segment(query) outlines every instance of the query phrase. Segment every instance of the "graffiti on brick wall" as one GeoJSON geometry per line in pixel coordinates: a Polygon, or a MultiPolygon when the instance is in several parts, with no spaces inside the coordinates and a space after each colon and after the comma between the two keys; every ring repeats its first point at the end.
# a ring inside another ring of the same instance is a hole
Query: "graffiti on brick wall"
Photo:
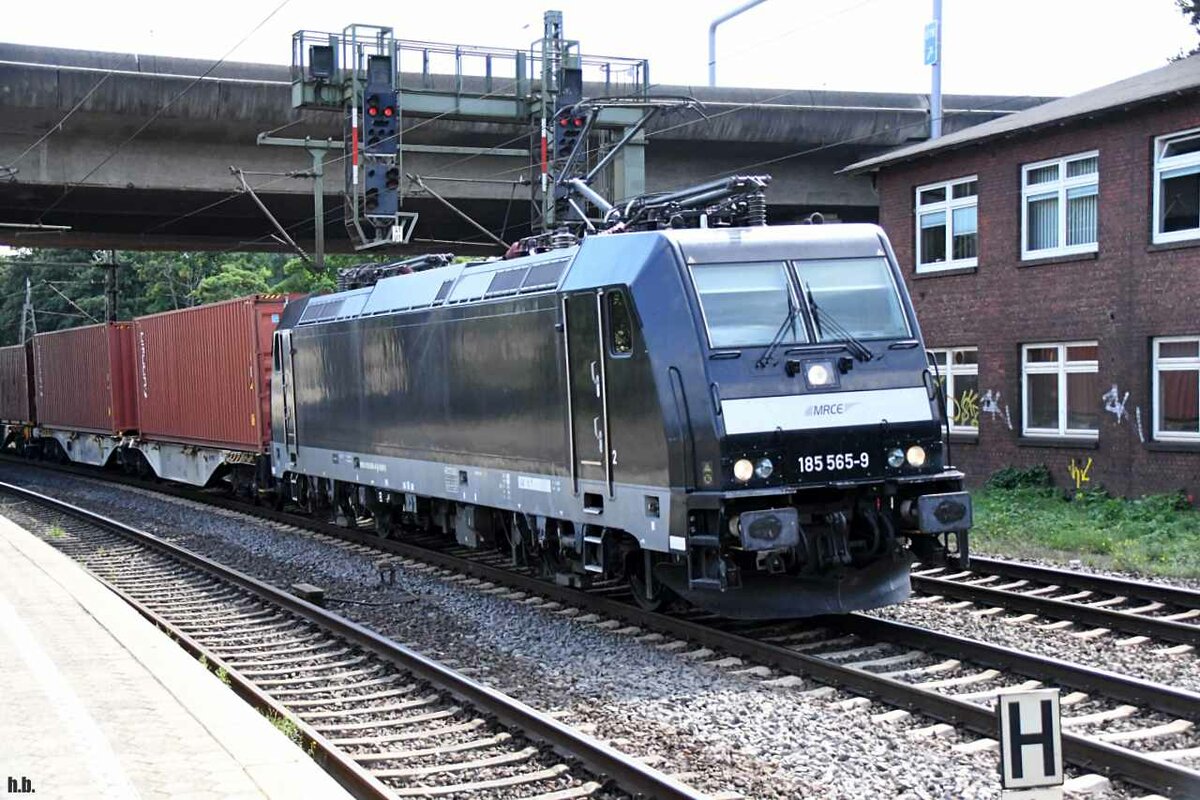
{"type": "Polygon", "coordinates": [[[1101,398],[1104,403],[1104,407],[1105,411],[1112,414],[1119,425],[1127,416],[1127,404],[1130,394],[1127,390],[1122,397],[1117,383],[1113,383],[1108,391],[1101,398]]]}
{"type": "Polygon", "coordinates": [[[958,426],[979,428],[981,406],[979,393],[972,389],[966,389],[957,398],[952,398],[953,410],[952,417],[954,424],[958,426]]]}
{"type": "Polygon", "coordinates": [[[980,413],[988,415],[993,420],[1001,420],[1006,424],[1009,430],[1012,430],[1011,418],[1009,412],[1008,405],[1001,405],[1001,392],[987,389],[980,399],[980,413]]]}
{"type": "Polygon", "coordinates": [[[1090,473],[1093,466],[1093,460],[1090,456],[1085,463],[1079,464],[1073,457],[1068,467],[1068,472],[1074,483],[1077,490],[1082,489],[1083,485],[1091,481],[1090,473]]]}
{"type": "Polygon", "coordinates": [[[993,420],[1000,420],[1007,426],[1010,432],[1013,428],[1013,417],[1008,415],[1008,405],[1001,405],[1000,400],[1000,393],[989,390],[984,391],[983,396],[979,398],[979,413],[988,415],[993,420]]]}
{"type": "Polygon", "coordinates": [[[1140,442],[1145,443],[1145,439],[1142,420],[1142,411],[1140,406],[1135,407],[1136,427],[1140,442]]]}
{"type": "Polygon", "coordinates": [[[996,419],[1001,412],[1000,405],[1000,392],[994,392],[990,389],[987,389],[982,397],[981,406],[982,412],[988,414],[992,419],[996,419]]]}

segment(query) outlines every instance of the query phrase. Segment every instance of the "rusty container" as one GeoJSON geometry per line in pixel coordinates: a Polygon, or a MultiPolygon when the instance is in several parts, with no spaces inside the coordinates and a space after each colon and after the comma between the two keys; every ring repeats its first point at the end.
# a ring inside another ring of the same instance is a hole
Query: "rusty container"
{"type": "Polygon", "coordinates": [[[90,432],[115,434],[137,430],[137,412],[134,394],[133,327],[132,322],[116,322],[80,327],[35,335],[33,339],[33,356],[37,421],[43,427],[90,432]]]}
{"type": "Polygon", "coordinates": [[[35,420],[32,374],[32,342],[5,347],[0,347],[0,422],[11,423],[29,423],[35,420]]]}
{"type": "Polygon", "coordinates": [[[273,334],[287,300],[283,296],[254,296],[135,318],[134,344],[137,376],[136,384],[140,431],[143,439],[262,453],[270,439],[270,391],[273,334]]]}

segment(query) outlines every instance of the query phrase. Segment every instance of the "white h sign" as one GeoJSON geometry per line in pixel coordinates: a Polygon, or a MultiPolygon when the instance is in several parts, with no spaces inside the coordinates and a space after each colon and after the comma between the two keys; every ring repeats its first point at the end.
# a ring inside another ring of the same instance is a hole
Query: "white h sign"
{"type": "Polygon", "coordinates": [[[999,692],[996,705],[1001,757],[1002,798],[1027,800],[1049,800],[1062,797],[1063,770],[1059,699],[1058,689],[999,692]]]}

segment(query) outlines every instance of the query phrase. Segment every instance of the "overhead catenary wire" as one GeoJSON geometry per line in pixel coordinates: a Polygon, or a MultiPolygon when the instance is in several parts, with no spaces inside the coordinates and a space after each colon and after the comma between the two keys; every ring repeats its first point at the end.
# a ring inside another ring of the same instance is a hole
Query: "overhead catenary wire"
{"type": "MultiPolygon", "coordinates": [[[[844,138],[789,153],[762,161],[748,163],[729,169],[703,176],[702,180],[732,175],[751,169],[796,158],[849,144],[853,144],[884,132],[900,132],[925,126],[929,123],[925,117],[912,122],[890,126],[858,136],[844,138]]],[[[741,105],[709,117],[690,120],[675,126],[646,134],[647,138],[709,119],[752,108],[776,100],[780,97],[808,90],[787,90],[768,99],[741,105]]],[[[483,234],[471,234],[456,242],[487,247],[487,242],[481,241],[483,234]]],[[[991,110],[1004,110],[1004,106],[1026,101],[1024,96],[1014,96],[1006,103],[995,103],[991,110]]],[[[289,231],[314,221],[315,217],[307,217],[287,227],[289,231]]],[[[943,118],[972,113],[972,109],[963,109],[944,113],[943,118]]],[[[461,163],[486,154],[480,153],[464,157],[453,163],[461,163]]],[[[270,238],[270,234],[240,245],[261,243],[270,238]]],[[[516,171],[511,169],[485,177],[493,178],[511,174],[516,171]]],[[[489,234],[500,235],[500,231],[489,229],[489,234]]],[[[222,252],[232,252],[235,247],[222,252]]],[[[528,136],[527,132],[521,136],[528,136]]]]}
{"type": "MultiPolygon", "coordinates": [[[[157,223],[141,233],[146,235],[227,203],[237,198],[242,193],[232,192],[224,196],[164,222],[157,223]]],[[[439,167],[443,171],[469,162],[506,147],[530,136],[530,131],[523,131],[515,136],[478,152],[460,158],[439,167]]],[[[794,89],[785,91],[761,101],[756,101],[725,110],[707,119],[713,119],[751,107],[768,104],[783,97],[808,90],[794,89]]],[[[400,137],[454,113],[449,110],[428,118],[382,141],[388,141],[392,138],[400,137]]],[[[479,97],[484,99],[511,91],[519,82],[513,81],[479,97]]],[[[810,28],[841,15],[856,6],[808,23],[810,28]]],[[[252,187],[257,191],[267,188],[284,180],[282,176],[252,187]]],[[[326,164],[331,166],[350,158],[347,153],[329,160],[326,164]]],[[[492,177],[506,175],[527,170],[526,166],[497,173],[492,177]]],[[[273,133],[296,124],[299,119],[272,129],[273,133]]],[[[589,157],[601,148],[586,149],[583,157],[589,157]]],[[[664,85],[659,82],[646,87],[648,91],[664,85]]],[[[654,133],[660,133],[676,129],[672,127],[654,133]]],[[[860,6],[876,0],[864,0],[860,6]]],[[[690,120],[687,124],[691,124],[700,120],[690,120]]]]}
{"type": "Polygon", "coordinates": [[[16,165],[52,135],[61,130],[66,123],[95,93],[103,85],[110,79],[114,71],[107,71],[59,121],[49,128],[35,141],[11,161],[4,165],[0,165],[0,176],[6,175],[12,178],[17,172],[16,165]]]}
{"type": "MultiPolygon", "coordinates": [[[[792,89],[780,92],[767,98],[737,105],[708,116],[689,120],[644,134],[648,140],[703,121],[710,121],[757,107],[767,106],[791,95],[811,90],[805,89],[792,89]]],[[[715,176],[732,174],[738,171],[788,160],[840,145],[860,141],[865,137],[852,137],[835,142],[831,142],[729,170],[711,174],[715,176]]],[[[157,223],[142,233],[151,233],[235,199],[241,193],[233,192],[225,196],[164,222],[157,223]]],[[[479,152],[470,154],[440,166],[441,170],[457,167],[530,136],[527,130],[519,134],[479,152]]],[[[864,0],[858,4],[805,24],[806,28],[811,28],[875,1],[864,0]]],[[[426,119],[398,134],[402,136],[451,114],[447,111],[426,119]]],[[[928,119],[923,117],[919,120],[899,126],[885,126],[882,131],[893,130],[897,131],[924,126],[928,119]]],[[[530,164],[490,174],[487,179],[522,173],[532,168],[530,164]]],[[[261,190],[287,179],[283,176],[262,183],[253,188],[261,190]]],[[[289,231],[315,221],[314,215],[287,227],[289,231]]],[[[484,98],[510,90],[515,82],[481,96],[484,98]]],[[[772,41],[794,33],[796,28],[776,35],[764,41],[772,41]]],[[[590,156],[604,149],[604,145],[585,150],[585,156],[590,156]]],[[[326,163],[335,164],[348,158],[347,153],[326,163]]],[[[296,124],[299,119],[273,129],[277,131],[296,124]]],[[[269,234],[250,244],[270,238],[269,234]]],[[[651,84],[651,89],[663,84],[651,84]]],[[[740,55],[742,51],[737,51],[732,57],[740,55]]],[[[970,113],[965,110],[955,113],[970,113]]],[[[466,241],[476,237],[468,236],[466,241]]],[[[868,135],[877,135],[878,131],[868,135]]]]}
{"type": "Polygon", "coordinates": [[[40,224],[48,214],[56,208],[78,187],[82,185],[120,153],[124,148],[144,132],[170,108],[196,86],[207,78],[239,48],[281,10],[289,4],[292,0],[282,0],[229,50],[179,92],[156,109],[147,120],[114,148],[80,179],[66,185],[63,192],[51,204],[41,211],[36,220],[40,224]]]}
{"type": "MultiPolygon", "coordinates": [[[[710,120],[751,108],[768,105],[789,95],[811,91],[810,89],[788,89],[768,98],[739,105],[712,115],[708,115],[646,134],[647,138],[706,120],[710,120]]],[[[754,51],[762,44],[783,38],[803,28],[808,30],[879,0],[863,0],[858,4],[814,20],[807,20],[805,24],[768,38],[757,40],[742,50],[736,51],[725,59],[736,58],[747,52],[754,51]]],[[[467,156],[440,168],[445,169],[488,154],[488,151],[467,156]]],[[[602,146],[595,148],[585,148],[582,158],[588,158],[604,148],[602,146]]],[[[498,149],[521,138],[527,138],[528,132],[488,149],[498,149]]],[[[526,169],[522,167],[508,170],[489,176],[494,177],[510,174],[526,169]]],[[[667,85],[662,83],[654,83],[647,86],[647,92],[667,85]]]]}
{"type": "MultiPolygon", "coordinates": [[[[230,202],[242,196],[243,192],[233,191],[217,199],[168,220],[156,224],[142,231],[142,235],[146,235],[230,202]]],[[[422,120],[394,135],[382,138],[379,143],[386,143],[395,138],[402,139],[405,134],[410,134],[424,126],[452,114],[452,109],[422,120]]],[[[480,99],[486,99],[512,90],[519,83],[514,80],[506,85],[480,96],[480,99]]],[[[279,176],[252,187],[256,192],[282,182],[292,176],[279,176]]],[[[350,158],[350,154],[344,153],[325,162],[325,166],[333,166],[350,158]]],[[[292,126],[303,120],[295,120],[270,130],[268,135],[292,126]]],[[[528,135],[528,133],[493,147],[498,149],[528,135]]]]}
{"type": "MultiPolygon", "coordinates": [[[[893,126],[886,126],[879,130],[858,136],[844,138],[806,148],[768,159],[744,164],[731,168],[699,177],[701,181],[733,175],[754,169],[849,144],[853,144],[884,132],[898,132],[926,126],[928,121],[923,118],[909,123],[893,126]]],[[[943,119],[971,112],[970,108],[943,114],[943,119]]],[[[1008,104],[1025,101],[1024,97],[1014,96],[1008,104]]],[[[1005,103],[999,103],[994,105],[994,110],[1001,110],[1005,103]]],[[[511,174],[511,170],[504,173],[498,173],[489,177],[494,177],[505,174],[511,174]]],[[[695,120],[682,124],[692,124],[700,120],[695,120]]],[[[469,235],[468,239],[477,238],[469,235]]],[[[654,132],[661,133],[666,130],[654,132]]],[[[646,134],[649,139],[651,134],[646,134]]]]}

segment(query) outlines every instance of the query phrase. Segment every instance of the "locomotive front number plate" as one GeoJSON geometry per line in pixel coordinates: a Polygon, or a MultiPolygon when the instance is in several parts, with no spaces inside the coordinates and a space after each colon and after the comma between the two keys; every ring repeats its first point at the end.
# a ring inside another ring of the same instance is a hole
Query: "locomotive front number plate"
{"type": "Polygon", "coordinates": [[[798,465],[801,472],[806,474],[826,472],[841,472],[855,470],[867,470],[870,466],[870,454],[865,451],[857,453],[850,452],[798,456],[798,465]]]}

